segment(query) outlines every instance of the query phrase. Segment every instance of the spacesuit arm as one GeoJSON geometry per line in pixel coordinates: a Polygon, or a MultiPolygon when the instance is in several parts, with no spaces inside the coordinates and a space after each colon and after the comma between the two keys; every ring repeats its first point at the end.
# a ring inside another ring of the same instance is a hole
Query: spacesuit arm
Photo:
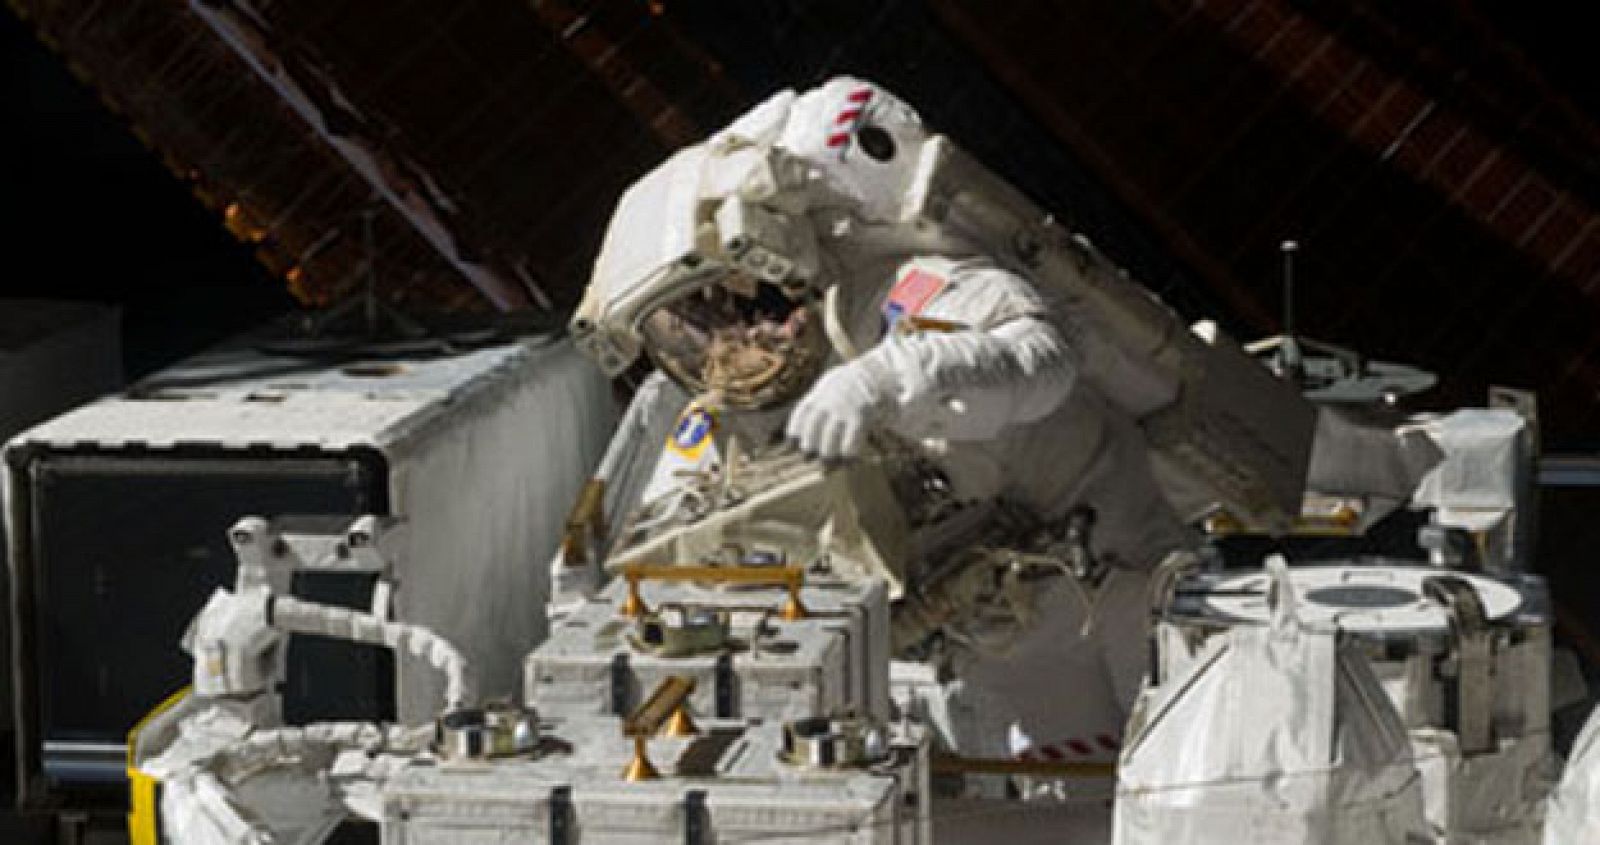
{"type": "Polygon", "coordinates": [[[893,334],[861,357],[828,371],[790,416],[788,434],[807,452],[827,460],[856,455],[868,428],[879,423],[907,437],[966,441],[993,438],[1006,426],[1038,420],[1060,405],[1070,393],[1078,373],[1076,357],[1056,327],[1038,315],[1015,317],[992,327],[893,334]]]}

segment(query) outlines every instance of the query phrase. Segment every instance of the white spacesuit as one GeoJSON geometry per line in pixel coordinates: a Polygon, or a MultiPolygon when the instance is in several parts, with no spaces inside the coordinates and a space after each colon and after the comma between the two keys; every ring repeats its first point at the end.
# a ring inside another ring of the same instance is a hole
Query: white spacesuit
{"type": "MultiPolygon", "coordinates": [[[[714,468],[730,431],[756,444],[783,433],[806,454],[830,463],[860,455],[873,432],[887,432],[924,449],[950,501],[1025,513],[1027,523],[1050,535],[1077,513],[1091,570],[1068,575],[1066,561],[1029,579],[1027,625],[995,637],[948,619],[955,680],[948,686],[951,739],[965,755],[987,757],[1110,758],[1143,667],[1147,571],[1191,539],[1155,481],[1140,428],[1079,375],[1089,322],[967,238],[906,230],[898,209],[917,176],[919,146],[928,138],[912,109],[872,84],[841,77],[803,95],[779,94],[700,146],[680,153],[633,188],[619,206],[574,331],[604,367],[616,371],[641,347],[690,395],[642,493],[613,491],[616,511],[675,493],[687,475],[714,468]]],[[[921,550],[997,541],[994,518],[960,525],[921,525],[921,550]]],[[[554,607],[593,588],[588,568],[566,554],[553,564],[554,607]]],[[[599,473],[611,485],[641,438],[635,419],[665,408],[630,413],[599,473]]],[[[635,404],[661,403],[662,386],[654,383],[635,404]]],[[[1031,538],[1015,535],[998,543],[1024,550],[1031,538]]]]}
{"type": "Polygon", "coordinates": [[[1076,378],[1077,357],[1068,341],[1072,316],[1051,308],[1027,280],[976,258],[955,261],[925,255],[905,264],[884,303],[886,337],[859,357],[826,372],[790,413],[787,432],[804,450],[828,459],[854,455],[864,429],[881,426],[915,441],[939,441],[937,462],[949,478],[955,500],[1002,501],[1024,507],[1044,524],[1063,524],[1073,508],[1092,508],[1091,552],[1107,574],[1098,584],[1079,582],[1069,575],[1036,581],[1030,625],[997,647],[959,651],[950,725],[964,753],[976,756],[1104,757],[1114,749],[1117,730],[1137,690],[1143,663],[1146,573],[1166,554],[1183,547],[1189,538],[1152,478],[1141,434],[1125,416],[1076,378]],[[937,328],[902,330],[912,320],[937,328]]]}

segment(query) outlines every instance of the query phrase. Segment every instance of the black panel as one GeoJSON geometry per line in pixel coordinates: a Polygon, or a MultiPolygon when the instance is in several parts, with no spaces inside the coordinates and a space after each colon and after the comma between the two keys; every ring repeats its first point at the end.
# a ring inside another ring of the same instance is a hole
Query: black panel
{"type": "Polygon", "coordinates": [[[324,840],[324,845],[378,845],[381,841],[381,833],[378,825],[372,822],[363,820],[350,820],[342,823],[331,833],[328,839],[324,840]]]}
{"type": "Polygon", "coordinates": [[[1600,542],[1600,473],[1590,472],[1587,478],[1550,478],[1548,471],[1539,492],[1538,533],[1534,570],[1548,579],[1549,590],[1557,620],[1555,645],[1573,650],[1581,657],[1580,666],[1588,692],[1582,699],[1552,713],[1552,740],[1559,753],[1566,754],[1600,699],[1600,599],[1600,583],[1594,576],[1594,551],[1600,542]]]}
{"type": "MultiPolygon", "coordinates": [[[[393,651],[383,648],[317,637],[297,636],[290,640],[283,700],[285,722],[295,724],[331,719],[394,721],[396,708],[393,651]]],[[[295,574],[291,592],[303,600],[369,611],[376,575],[353,573],[303,572],[295,574]]]]}
{"type": "Polygon", "coordinates": [[[1403,509],[1387,516],[1369,529],[1366,534],[1353,537],[1288,536],[1276,538],[1263,535],[1240,535],[1214,539],[1211,544],[1220,552],[1224,565],[1231,569],[1258,569],[1267,556],[1280,553],[1293,563],[1348,561],[1353,558],[1376,557],[1422,560],[1428,554],[1417,544],[1417,532],[1428,520],[1426,512],[1403,509]]]}

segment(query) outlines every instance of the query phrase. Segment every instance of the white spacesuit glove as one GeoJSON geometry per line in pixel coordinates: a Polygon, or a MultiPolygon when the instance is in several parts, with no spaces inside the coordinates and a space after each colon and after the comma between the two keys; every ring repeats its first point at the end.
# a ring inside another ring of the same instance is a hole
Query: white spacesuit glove
{"type": "Polygon", "coordinates": [[[826,373],[799,402],[789,419],[787,434],[804,452],[832,462],[858,455],[867,430],[883,424],[905,437],[967,441],[993,438],[1004,426],[1035,421],[1058,407],[1071,391],[1077,372],[1076,357],[1053,325],[1035,317],[1021,317],[985,330],[971,329],[890,336],[867,353],[826,373]]]}
{"type": "Polygon", "coordinates": [[[892,408],[891,394],[894,384],[893,377],[864,357],[841,365],[825,373],[796,406],[788,419],[787,434],[805,454],[827,461],[841,460],[858,454],[863,440],[870,427],[882,421],[892,408]]]}

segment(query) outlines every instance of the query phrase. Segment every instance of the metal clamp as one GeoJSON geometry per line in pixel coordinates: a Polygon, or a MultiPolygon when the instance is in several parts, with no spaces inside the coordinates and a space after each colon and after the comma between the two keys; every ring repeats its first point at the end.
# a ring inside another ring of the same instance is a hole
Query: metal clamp
{"type": "Polygon", "coordinates": [[[1422,583],[1424,595],[1445,608],[1455,643],[1454,717],[1451,721],[1457,734],[1459,746],[1465,755],[1494,750],[1491,674],[1492,666],[1492,638],[1487,615],[1480,597],[1471,582],[1459,576],[1442,575],[1427,578],[1422,583]]]}
{"type": "Polygon", "coordinates": [[[435,742],[438,752],[448,760],[473,760],[535,753],[539,742],[538,716],[535,710],[507,705],[492,706],[485,708],[466,708],[450,711],[440,717],[435,728],[435,742]]]}
{"type": "Polygon", "coordinates": [[[730,642],[730,616],[727,611],[675,603],[667,603],[638,617],[635,635],[630,638],[636,647],[662,657],[680,657],[719,651],[730,642]]]}
{"type": "Polygon", "coordinates": [[[782,757],[789,764],[804,768],[834,768],[864,766],[882,759],[887,752],[887,741],[882,727],[864,719],[850,718],[810,717],[784,723],[782,757]]]}
{"type": "Polygon", "coordinates": [[[1161,624],[1175,600],[1179,585],[1187,578],[1193,577],[1201,570],[1202,562],[1198,556],[1188,551],[1181,551],[1168,554],[1153,570],[1149,581],[1148,596],[1147,671],[1151,686],[1163,684],[1160,637],[1161,624]]]}

